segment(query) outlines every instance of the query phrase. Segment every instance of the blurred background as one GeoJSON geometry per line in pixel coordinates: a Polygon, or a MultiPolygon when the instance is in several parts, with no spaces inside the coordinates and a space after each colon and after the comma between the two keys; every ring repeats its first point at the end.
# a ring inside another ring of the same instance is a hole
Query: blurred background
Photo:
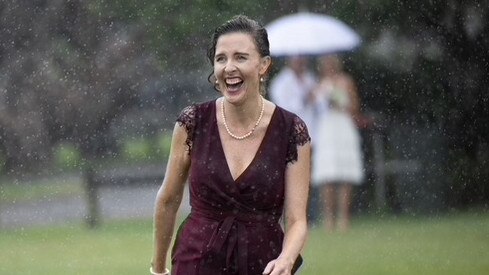
{"type": "MultiPolygon", "coordinates": [[[[205,56],[210,35],[215,27],[236,14],[245,14],[266,24],[282,16],[306,10],[335,17],[346,23],[360,35],[363,44],[355,51],[344,54],[345,67],[357,82],[363,112],[374,118],[374,126],[361,130],[367,182],[355,190],[353,207],[354,219],[350,235],[325,236],[320,229],[313,229],[311,238],[323,242],[324,246],[307,246],[310,259],[304,274],[411,274],[415,272],[435,274],[482,274],[489,271],[489,213],[489,0],[426,1],[422,0],[330,1],[260,1],[88,0],[5,0],[0,2],[0,221],[0,274],[60,274],[67,270],[75,274],[139,274],[146,271],[151,257],[152,233],[151,218],[155,193],[163,177],[175,118],[184,106],[219,96],[206,80],[212,69],[205,56]],[[434,246],[403,249],[413,237],[428,234],[419,244],[430,243],[431,238],[442,237],[434,246]],[[425,260],[454,247],[466,252],[466,258],[459,263],[460,253],[425,260]],[[474,234],[475,238],[447,247],[437,245],[474,234]],[[321,250],[333,246],[347,256],[335,260],[335,253],[321,250]],[[51,251],[63,260],[44,259],[43,251],[51,251]],[[365,259],[371,245],[380,249],[365,259]],[[399,238],[398,246],[390,247],[392,240],[385,237],[399,238]],[[325,257],[331,264],[323,267],[325,257]],[[444,236],[446,228],[455,228],[444,236]],[[411,255],[422,250],[427,254],[411,255]]],[[[277,57],[272,76],[280,69],[284,61],[277,57]]]]}

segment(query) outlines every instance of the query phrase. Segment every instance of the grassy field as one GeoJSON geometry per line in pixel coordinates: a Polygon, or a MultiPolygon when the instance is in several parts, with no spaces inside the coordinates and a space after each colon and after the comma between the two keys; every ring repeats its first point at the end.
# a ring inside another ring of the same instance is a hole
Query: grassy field
{"type": "MultiPolygon", "coordinates": [[[[446,215],[437,218],[417,217],[361,217],[354,219],[351,232],[344,234],[325,234],[321,228],[312,229],[304,253],[305,262],[301,275],[314,274],[489,274],[489,213],[481,211],[446,215]]],[[[96,230],[89,230],[81,225],[77,225],[61,227],[3,231],[0,235],[0,274],[148,274],[147,270],[151,256],[152,242],[152,221],[144,221],[122,221],[109,223],[96,230]]]]}
{"type": "Polygon", "coordinates": [[[312,231],[304,253],[307,260],[304,270],[304,274],[489,274],[489,213],[479,213],[454,214],[437,218],[390,217],[386,218],[362,218],[354,222],[352,231],[347,234],[324,234],[322,230],[316,229],[312,231]]]}

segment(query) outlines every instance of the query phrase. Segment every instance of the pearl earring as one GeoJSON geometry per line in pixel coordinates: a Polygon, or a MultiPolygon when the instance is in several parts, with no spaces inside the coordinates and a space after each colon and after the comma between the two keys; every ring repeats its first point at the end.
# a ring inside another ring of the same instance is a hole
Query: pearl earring
{"type": "Polygon", "coordinates": [[[264,82],[264,78],[262,77],[260,77],[260,82],[264,82]]]}

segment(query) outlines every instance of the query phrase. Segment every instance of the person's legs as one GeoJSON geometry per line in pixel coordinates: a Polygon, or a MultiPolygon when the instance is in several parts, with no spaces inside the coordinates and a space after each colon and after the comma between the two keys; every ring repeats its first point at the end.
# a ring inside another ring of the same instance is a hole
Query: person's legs
{"type": "Polygon", "coordinates": [[[322,190],[323,199],[324,211],[325,226],[327,231],[332,232],[334,229],[336,220],[335,197],[335,185],[333,184],[324,184],[322,190]]]}
{"type": "Polygon", "coordinates": [[[344,232],[348,231],[350,224],[350,211],[351,201],[352,185],[348,183],[344,183],[339,185],[339,228],[342,232],[344,232]]]}

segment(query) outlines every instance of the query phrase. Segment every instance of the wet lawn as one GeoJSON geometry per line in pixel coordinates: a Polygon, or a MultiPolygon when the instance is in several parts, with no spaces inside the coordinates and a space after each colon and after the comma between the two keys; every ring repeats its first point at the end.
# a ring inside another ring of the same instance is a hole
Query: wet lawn
{"type": "MultiPolygon", "coordinates": [[[[353,222],[351,231],[345,234],[337,233],[327,234],[320,228],[312,228],[304,253],[305,262],[301,275],[332,274],[489,274],[489,213],[485,211],[473,211],[465,213],[457,213],[435,217],[420,217],[370,216],[356,217],[353,222]]],[[[60,227],[11,230],[0,232],[0,274],[147,274],[152,251],[152,223],[148,220],[142,221],[119,221],[107,223],[95,230],[88,230],[81,223],[60,227]]]]}
{"type": "Polygon", "coordinates": [[[304,253],[307,261],[302,274],[472,274],[489,274],[489,212],[471,212],[463,214],[459,213],[436,218],[420,217],[365,217],[354,220],[351,231],[346,234],[326,234],[322,228],[313,229],[304,253]]]}

